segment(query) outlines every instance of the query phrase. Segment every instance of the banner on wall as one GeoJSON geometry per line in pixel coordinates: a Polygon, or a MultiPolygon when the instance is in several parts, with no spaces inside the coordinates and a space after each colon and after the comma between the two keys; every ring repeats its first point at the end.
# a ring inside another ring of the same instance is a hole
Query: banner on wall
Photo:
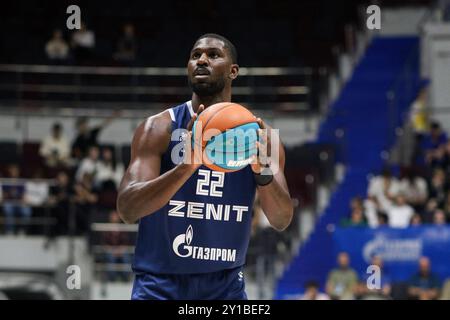
{"type": "Polygon", "coordinates": [[[407,281],[412,275],[416,273],[418,268],[417,264],[418,260],[421,256],[426,256],[431,260],[432,266],[432,271],[436,273],[442,281],[450,277],[450,226],[421,226],[419,227],[411,227],[406,229],[382,228],[373,229],[367,228],[338,228],[333,232],[334,246],[334,253],[345,251],[349,253],[351,261],[351,266],[363,277],[366,272],[372,258],[375,254],[381,256],[384,262],[384,268],[393,281],[407,281]]]}

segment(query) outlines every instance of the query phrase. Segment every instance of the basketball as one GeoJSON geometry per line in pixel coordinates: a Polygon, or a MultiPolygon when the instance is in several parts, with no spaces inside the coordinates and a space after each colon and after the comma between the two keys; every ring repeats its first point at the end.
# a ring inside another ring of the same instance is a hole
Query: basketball
{"type": "Polygon", "coordinates": [[[203,164],[212,170],[224,172],[232,172],[240,170],[247,166],[251,161],[253,155],[257,155],[256,142],[258,139],[257,131],[259,128],[256,118],[248,109],[238,104],[229,102],[225,102],[212,105],[205,109],[199,116],[194,123],[193,128],[193,147],[196,143],[199,148],[200,146],[203,153],[203,164]],[[199,141],[194,141],[197,135],[199,141]],[[202,135],[198,135],[199,129],[202,135]]]}

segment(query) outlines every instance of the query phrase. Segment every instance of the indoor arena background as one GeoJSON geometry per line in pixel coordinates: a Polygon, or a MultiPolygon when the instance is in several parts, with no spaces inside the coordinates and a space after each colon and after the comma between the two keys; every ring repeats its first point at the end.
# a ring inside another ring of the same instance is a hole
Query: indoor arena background
{"type": "Polygon", "coordinates": [[[252,236],[245,269],[247,292],[250,299],[306,299],[312,296],[322,299],[450,299],[450,141],[446,141],[450,128],[450,1],[442,1],[292,1],[173,1],[1,1],[0,19],[0,297],[7,299],[129,299],[132,285],[131,263],[137,226],[122,224],[115,209],[117,186],[130,159],[130,142],[136,126],[147,117],[191,98],[186,76],[186,66],[191,46],[201,34],[215,32],[228,38],[237,46],[240,74],[233,87],[233,101],[243,104],[280,131],[286,150],[286,175],[296,213],[288,229],[280,233],[270,227],[256,202],[253,215],[252,236]],[[83,26],[81,30],[67,29],[68,5],[79,5],[83,26]],[[90,139],[80,139],[82,132],[90,139]]]}

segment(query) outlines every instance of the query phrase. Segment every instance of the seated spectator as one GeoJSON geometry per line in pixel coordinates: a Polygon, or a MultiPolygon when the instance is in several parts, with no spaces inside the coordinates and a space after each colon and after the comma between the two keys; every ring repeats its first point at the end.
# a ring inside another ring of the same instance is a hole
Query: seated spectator
{"type": "Polygon", "coordinates": [[[88,156],[82,160],[77,170],[76,175],[76,182],[80,182],[85,174],[89,174],[90,175],[95,179],[96,179],[96,175],[99,171],[100,168],[99,149],[97,146],[91,146],[89,149],[88,156]]]}
{"type": "MultiPolygon", "coordinates": [[[[127,233],[119,231],[107,231],[102,234],[102,245],[106,247],[105,259],[107,264],[107,273],[109,281],[118,281],[116,280],[128,281],[130,274],[128,271],[128,266],[123,266],[123,264],[130,264],[131,260],[130,254],[126,251],[130,241],[127,233]],[[123,270],[116,270],[122,266],[123,270]]],[[[111,211],[109,215],[109,223],[114,225],[121,224],[121,219],[116,211],[111,211]]]]}
{"type": "Polygon", "coordinates": [[[438,210],[435,210],[433,218],[433,224],[439,226],[445,225],[446,223],[446,217],[444,211],[440,209],[436,209],[438,210]]]}
{"type": "Polygon", "coordinates": [[[414,209],[420,212],[423,208],[428,197],[427,183],[425,179],[417,175],[415,171],[411,169],[400,182],[399,187],[399,192],[405,196],[407,203],[411,205],[414,209]]]}
{"type": "Polygon", "coordinates": [[[390,295],[391,291],[391,280],[389,274],[385,271],[383,261],[381,257],[375,254],[371,261],[371,265],[379,267],[380,274],[379,283],[374,282],[372,278],[373,274],[364,273],[362,277],[363,281],[361,281],[359,285],[357,290],[357,294],[360,299],[367,300],[380,300],[391,299],[390,295]],[[375,286],[379,284],[379,288],[375,286]]]}
{"type": "Polygon", "coordinates": [[[131,24],[125,24],[123,27],[123,33],[118,41],[117,46],[117,50],[114,55],[114,58],[119,61],[127,62],[134,61],[136,57],[137,51],[137,39],[136,41],[134,26],[131,24]]]}
{"type": "Polygon", "coordinates": [[[46,44],[45,48],[46,54],[48,59],[53,60],[67,60],[69,56],[69,47],[66,41],[64,40],[63,35],[61,30],[57,29],[58,30],[54,30],[52,37],[46,44]]]}
{"type": "Polygon", "coordinates": [[[55,123],[52,128],[52,132],[49,136],[45,137],[41,144],[39,152],[44,159],[45,163],[48,167],[52,167],[67,166],[69,162],[70,152],[69,143],[67,139],[63,134],[63,129],[61,124],[55,123]]]}
{"type": "Polygon", "coordinates": [[[396,178],[392,176],[390,170],[384,169],[381,176],[376,176],[371,179],[369,183],[368,194],[368,200],[374,203],[376,210],[387,211],[391,206],[393,200],[399,192],[399,184],[396,178]]]}
{"type": "Polygon", "coordinates": [[[410,224],[410,226],[421,226],[422,224],[422,217],[419,215],[421,214],[415,213],[411,219],[410,224]]]}
{"type": "Polygon", "coordinates": [[[436,209],[438,209],[439,206],[437,201],[435,198],[431,198],[431,200],[430,198],[426,204],[425,209],[425,210],[422,215],[425,223],[431,223],[433,220],[433,216],[436,209]]]}
{"type": "Polygon", "coordinates": [[[75,184],[74,191],[74,200],[76,207],[76,230],[77,234],[85,234],[89,229],[90,215],[94,205],[97,203],[98,199],[97,193],[94,188],[93,183],[93,179],[92,175],[88,173],[84,173],[82,176],[81,181],[75,184]]]}
{"type": "Polygon", "coordinates": [[[440,146],[447,142],[447,135],[443,132],[439,123],[437,122],[433,122],[430,127],[430,130],[428,134],[424,135],[420,144],[420,148],[424,157],[426,163],[431,163],[433,156],[433,152],[440,146]]]}
{"type": "Polygon", "coordinates": [[[414,210],[411,206],[406,203],[406,199],[404,195],[400,194],[396,198],[395,204],[386,212],[388,216],[389,226],[393,228],[404,228],[408,227],[412,218],[414,214],[414,210]]]}
{"type": "Polygon", "coordinates": [[[72,147],[72,154],[75,159],[79,161],[86,157],[88,151],[91,146],[98,146],[98,136],[102,130],[112,122],[119,114],[119,112],[114,112],[111,116],[106,119],[99,125],[89,128],[88,119],[85,117],[78,118],[76,122],[76,126],[77,134],[73,142],[72,147]]]}
{"type": "Polygon", "coordinates": [[[433,172],[431,181],[429,183],[429,197],[432,198],[436,199],[438,205],[442,204],[445,200],[445,199],[447,192],[447,185],[446,181],[445,172],[441,169],[437,169],[433,172]]]}
{"type": "Polygon", "coordinates": [[[353,299],[358,279],[356,272],[350,267],[350,259],[347,252],[342,252],[338,254],[337,264],[338,262],[338,267],[332,270],[328,275],[326,286],[326,292],[332,299],[343,300],[353,299]]]}
{"type": "Polygon", "coordinates": [[[356,197],[352,199],[351,204],[350,203],[351,209],[350,218],[344,219],[340,222],[343,227],[363,227],[367,226],[367,223],[365,219],[363,206],[362,204],[362,200],[360,197],[356,197]]]}
{"type": "Polygon", "coordinates": [[[75,58],[77,62],[83,64],[91,61],[93,57],[94,53],[95,45],[95,35],[93,31],[89,30],[84,22],[81,22],[81,28],[73,33],[72,36],[71,44],[74,51],[75,58]]]}
{"type": "Polygon", "coordinates": [[[51,235],[63,235],[67,234],[69,230],[68,228],[70,209],[70,199],[72,195],[73,191],[69,184],[69,176],[64,171],[60,171],[56,177],[56,184],[50,188],[48,202],[51,207],[52,216],[56,219],[56,225],[52,230],[51,235]]]}
{"type": "Polygon", "coordinates": [[[421,300],[432,300],[437,299],[439,292],[440,286],[440,282],[438,277],[431,270],[431,263],[428,257],[421,257],[419,260],[419,269],[417,273],[411,278],[409,282],[408,293],[411,298],[421,300]]]}
{"type": "Polygon", "coordinates": [[[8,167],[8,177],[10,180],[2,182],[2,204],[5,217],[5,230],[7,234],[13,234],[17,232],[22,233],[26,233],[30,224],[32,211],[30,206],[26,203],[25,194],[25,182],[20,179],[20,169],[17,165],[13,164],[8,167]],[[20,216],[22,220],[18,223],[16,223],[17,216],[20,216]],[[16,225],[20,226],[16,229],[16,225]]]}
{"type": "Polygon", "coordinates": [[[330,299],[328,295],[319,291],[319,285],[317,282],[313,281],[309,281],[305,286],[305,293],[301,296],[299,300],[328,300],[330,299]]]}
{"type": "Polygon", "coordinates": [[[116,162],[113,152],[110,148],[102,148],[102,155],[101,159],[97,168],[98,170],[95,176],[96,184],[104,190],[109,189],[117,190],[121,181],[124,172],[124,168],[122,164],[116,162]]]}
{"type": "Polygon", "coordinates": [[[42,170],[37,170],[34,175],[32,179],[25,182],[25,202],[29,205],[34,207],[38,207],[42,206],[47,202],[49,194],[49,186],[47,181],[43,180],[42,170]]]}

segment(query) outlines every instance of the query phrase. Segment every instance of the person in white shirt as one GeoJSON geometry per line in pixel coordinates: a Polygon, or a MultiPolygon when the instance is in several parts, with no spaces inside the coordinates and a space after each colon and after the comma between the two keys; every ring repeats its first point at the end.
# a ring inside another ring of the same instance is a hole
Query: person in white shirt
{"type": "Polygon", "coordinates": [[[84,175],[87,174],[93,177],[94,181],[95,181],[97,173],[99,172],[100,168],[99,152],[99,148],[96,146],[91,146],[88,151],[88,156],[82,160],[79,166],[75,177],[77,182],[81,182],[83,178],[84,175]]]}
{"type": "Polygon", "coordinates": [[[318,283],[314,281],[311,281],[306,284],[305,289],[305,293],[301,296],[299,300],[330,300],[330,298],[327,294],[319,292],[319,287],[318,283]]]}
{"type": "Polygon", "coordinates": [[[414,207],[417,208],[423,208],[425,203],[428,198],[428,190],[427,183],[425,179],[417,175],[411,171],[400,181],[399,186],[399,191],[406,197],[406,201],[414,207]]]}
{"type": "Polygon", "coordinates": [[[43,206],[47,202],[49,195],[49,186],[48,182],[42,179],[42,174],[41,170],[34,172],[33,179],[25,181],[25,202],[29,205],[34,207],[38,207],[43,206]]]}
{"type": "Polygon", "coordinates": [[[378,210],[387,211],[392,205],[392,200],[396,197],[400,190],[398,180],[394,177],[392,175],[390,171],[385,169],[381,175],[372,178],[369,183],[368,194],[368,199],[374,202],[378,210]]]}
{"type": "Polygon", "coordinates": [[[392,176],[391,172],[387,169],[384,169],[381,175],[370,178],[367,194],[367,198],[364,202],[364,210],[368,223],[371,228],[375,228],[379,226],[380,212],[385,212],[391,208],[393,200],[400,190],[399,184],[396,178],[392,176]]]}
{"type": "Polygon", "coordinates": [[[124,168],[122,164],[116,162],[112,150],[109,148],[102,148],[102,158],[99,163],[97,172],[95,176],[95,184],[101,187],[108,182],[113,182],[116,190],[118,188],[122,177],[124,172],[124,168]]]}
{"type": "Polygon", "coordinates": [[[39,152],[44,159],[47,166],[52,167],[60,166],[60,165],[64,166],[68,164],[70,155],[70,147],[69,143],[67,139],[62,132],[63,130],[61,124],[55,123],[52,128],[52,132],[49,136],[45,137],[41,144],[39,152]]]}
{"type": "Polygon", "coordinates": [[[56,29],[53,33],[53,34],[52,38],[46,43],[45,49],[47,57],[52,60],[65,60],[68,58],[69,54],[69,47],[65,40],[64,39],[61,30],[56,29]]]}
{"type": "Polygon", "coordinates": [[[402,194],[398,194],[395,200],[395,204],[390,207],[386,212],[388,216],[388,222],[390,227],[397,228],[407,228],[410,224],[411,219],[414,214],[414,210],[411,206],[407,204],[405,196],[402,194]]]}
{"type": "Polygon", "coordinates": [[[95,35],[93,31],[87,29],[86,23],[82,22],[79,30],[75,31],[72,35],[71,44],[73,48],[76,61],[81,63],[88,62],[92,58],[94,51],[96,41],[95,40],[95,35]]]}

